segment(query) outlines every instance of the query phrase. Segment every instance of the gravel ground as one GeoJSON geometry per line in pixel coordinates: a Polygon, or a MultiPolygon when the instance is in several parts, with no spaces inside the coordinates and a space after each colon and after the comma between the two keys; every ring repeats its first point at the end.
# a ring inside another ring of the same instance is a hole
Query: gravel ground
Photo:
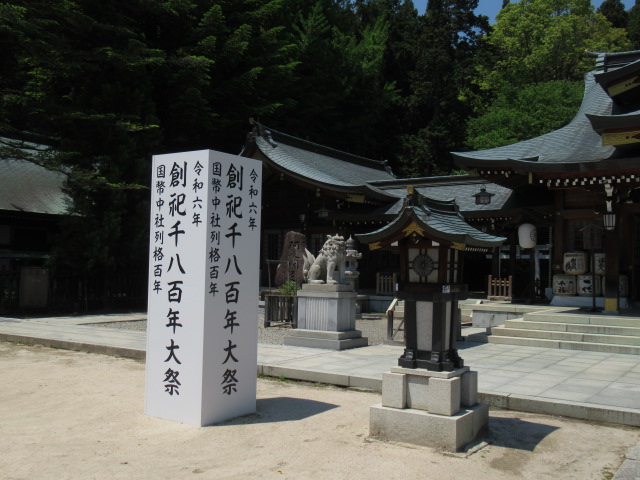
{"type": "MultiPolygon", "coordinates": [[[[363,337],[367,337],[369,341],[369,345],[377,345],[385,343],[386,337],[386,316],[383,314],[363,314],[361,319],[356,319],[356,329],[361,331],[363,337]]],[[[264,308],[260,306],[258,314],[258,324],[259,328],[258,339],[258,343],[275,344],[283,344],[283,340],[287,333],[292,328],[288,325],[278,326],[264,327],[264,308]]],[[[142,331],[146,331],[146,320],[140,320],[138,321],[122,321],[103,323],[92,323],[91,326],[95,326],[109,328],[117,328],[142,331]]],[[[403,335],[401,331],[394,339],[403,342],[403,335]]]]}

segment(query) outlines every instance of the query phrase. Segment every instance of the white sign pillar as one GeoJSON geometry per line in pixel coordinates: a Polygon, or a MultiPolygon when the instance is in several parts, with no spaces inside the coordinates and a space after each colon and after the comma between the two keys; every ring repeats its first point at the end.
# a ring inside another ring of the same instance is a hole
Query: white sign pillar
{"type": "Polygon", "coordinates": [[[207,425],[256,411],[257,331],[262,173],[261,161],[208,150],[153,156],[153,166],[150,235],[150,258],[145,401],[145,414],[199,426],[207,425]]]}

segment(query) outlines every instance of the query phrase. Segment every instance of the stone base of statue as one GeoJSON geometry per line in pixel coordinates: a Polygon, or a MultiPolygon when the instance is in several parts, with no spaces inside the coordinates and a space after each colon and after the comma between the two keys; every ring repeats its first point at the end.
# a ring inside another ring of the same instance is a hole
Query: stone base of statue
{"type": "Polygon", "coordinates": [[[465,367],[449,372],[436,372],[424,369],[414,369],[395,367],[383,375],[382,388],[382,403],[372,406],[370,412],[370,436],[380,440],[400,442],[430,447],[453,452],[462,450],[464,446],[482,435],[488,428],[488,404],[477,403],[477,373],[465,367]]]}
{"type": "Polygon", "coordinates": [[[356,311],[356,293],[350,285],[336,284],[304,284],[301,290],[297,291],[298,309],[298,328],[290,332],[284,339],[285,345],[341,350],[369,345],[368,339],[362,336],[361,332],[355,329],[356,311]]]}

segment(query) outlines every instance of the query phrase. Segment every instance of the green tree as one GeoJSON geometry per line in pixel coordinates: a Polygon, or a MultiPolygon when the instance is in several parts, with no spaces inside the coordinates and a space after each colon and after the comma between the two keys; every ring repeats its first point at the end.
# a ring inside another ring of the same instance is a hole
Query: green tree
{"type": "Polygon", "coordinates": [[[161,124],[165,131],[165,145],[172,151],[201,148],[214,148],[235,153],[243,143],[249,117],[272,116],[291,103],[288,92],[294,81],[293,73],[298,63],[293,55],[294,45],[286,39],[285,30],[279,16],[284,3],[280,0],[209,0],[191,1],[165,0],[163,9],[154,17],[140,17],[145,23],[145,38],[152,39],[152,44],[165,52],[167,60],[160,70],[153,94],[161,124]]]}
{"type": "Polygon", "coordinates": [[[128,16],[129,9],[125,2],[111,2],[107,7],[91,2],[80,3],[46,1],[6,3],[0,12],[4,33],[12,38],[12,46],[8,53],[9,70],[3,72],[4,94],[0,103],[0,132],[3,136],[20,137],[26,132],[38,134],[39,138],[51,146],[48,157],[38,156],[36,160],[48,160],[48,166],[65,169],[69,174],[68,188],[74,199],[74,208],[70,213],[82,215],[69,217],[63,225],[64,240],[59,243],[56,267],[72,268],[86,276],[92,271],[104,277],[116,268],[141,268],[145,262],[140,256],[141,241],[146,235],[145,228],[137,227],[131,216],[145,200],[138,187],[147,175],[149,160],[148,153],[158,146],[159,132],[154,107],[145,91],[151,88],[149,72],[164,60],[162,52],[147,47],[128,16]]]}
{"type": "Polygon", "coordinates": [[[371,23],[363,23],[353,9],[339,2],[320,0],[314,3],[293,1],[291,7],[283,9],[286,15],[295,12],[290,39],[293,57],[299,62],[294,72],[296,82],[289,90],[290,106],[282,110],[277,118],[280,129],[337,148],[375,157],[379,155],[378,138],[372,134],[384,120],[385,114],[394,103],[396,95],[395,82],[386,80],[384,75],[385,55],[389,33],[389,25],[385,16],[376,17],[371,23]]]}
{"type": "Polygon", "coordinates": [[[467,144],[472,150],[481,150],[510,144],[538,136],[566,125],[575,115],[581,103],[584,87],[583,82],[564,80],[558,80],[522,86],[504,85],[491,105],[483,115],[469,120],[467,144]]]}
{"type": "Polygon", "coordinates": [[[630,45],[624,30],[613,28],[603,15],[594,12],[590,0],[522,0],[509,4],[498,14],[496,23],[488,38],[489,44],[495,49],[497,56],[494,61],[481,70],[484,87],[495,88],[504,82],[516,85],[566,79],[571,80],[581,80],[584,73],[593,68],[592,60],[583,55],[585,51],[618,51],[628,49],[630,45]]]}
{"type": "Polygon", "coordinates": [[[151,154],[187,149],[208,148],[237,152],[243,141],[248,116],[275,113],[286,101],[286,89],[296,62],[292,62],[276,14],[281,6],[280,0],[213,0],[115,1],[79,0],[67,3],[54,0],[22,0],[0,5],[0,44],[3,48],[0,108],[0,135],[10,137],[36,134],[51,147],[47,156],[40,154],[37,159],[69,172],[68,189],[74,201],[74,210],[63,226],[54,264],[57,268],[73,270],[88,277],[108,279],[114,272],[129,269],[147,270],[148,216],[147,193],[140,188],[148,183],[151,154]]]}
{"type": "Polygon", "coordinates": [[[449,152],[462,147],[465,136],[463,127],[467,117],[471,112],[471,104],[465,97],[473,86],[471,82],[481,46],[482,34],[488,30],[488,17],[474,15],[477,0],[429,0],[425,14],[422,18],[415,50],[416,61],[414,70],[410,72],[410,91],[404,102],[406,110],[405,123],[405,134],[399,138],[401,173],[406,176],[419,176],[448,173],[453,165],[449,152]]]}
{"type": "Polygon", "coordinates": [[[373,129],[367,134],[376,140],[376,150],[371,154],[376,158],[389,160],[397,173],[400,166],[396,160],[399,152],[398,146],[402,137],[408,130],[408,99],[412,94],[412,87],[418,56],[416,47],[423,23],[411,0],[358,0],[356,4],[356,11],[363,25],[373,25],[381,18],[385,18],[388,25],[388,33],[385,47],[381,74],[386,84],[394,85],[396,94],[373,129]]]}
{"type": "Polygon", "coordinates": [[[628,13],[627,30],[628,36],[631,42],[634,49],[640,49],[640,1],[636,0],[634,6],[630,9],[628,13]]]}
{"type": "Polygon", "coordinates": [[[624,29],[627,27],[628,15],[621,0],[605,0],[596,11],[601,14],[610,22],[613,27],[624,29]]]}

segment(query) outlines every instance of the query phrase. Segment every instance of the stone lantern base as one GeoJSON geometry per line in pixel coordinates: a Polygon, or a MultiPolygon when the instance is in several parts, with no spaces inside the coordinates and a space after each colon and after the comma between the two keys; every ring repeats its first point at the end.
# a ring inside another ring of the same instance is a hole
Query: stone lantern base
{"type": "Polygon", "coordinates": [[[396,367],[383,375],[382,392],[382,403],[371,407],[370,416],[370,436],[382,440],[402,442],[441,449],[447,451],[458,451],[485,432],[488,427],[488,404],[477,403],[477,373],[465,367],[449,372],[436,372],[424,369],[411,369],[396,367]]]}

